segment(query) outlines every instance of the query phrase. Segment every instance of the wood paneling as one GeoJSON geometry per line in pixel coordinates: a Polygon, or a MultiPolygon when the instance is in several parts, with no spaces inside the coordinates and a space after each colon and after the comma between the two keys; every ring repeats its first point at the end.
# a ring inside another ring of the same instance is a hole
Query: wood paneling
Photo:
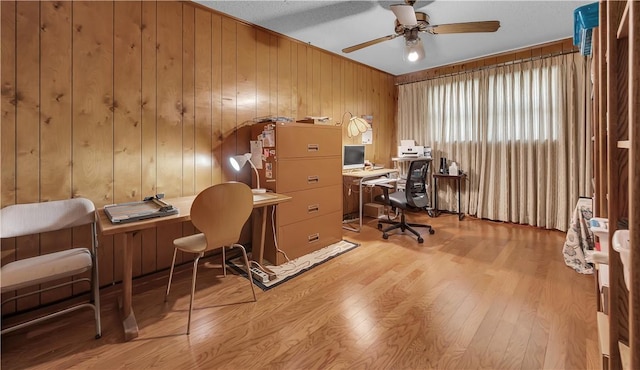
{"type": "MultiPolygon", "coordinates": [[[[16,92],[16,57],[15,52],[5,52],[11,50],[16,50],[16,1],[2,1],[0,5],[1,26],[0,33],[1,37],[0,44],[3,51],[0,55],[0,68],[1,98],[0,110],[1,114],[0,139],[0,146],[2,150],[0,161],[2,169],[0,176],[1,194],[0,207],[15,204],[16,184],[16,110],[17,97],[16,92]]],[[[2,264],[9,258],[5,252],[5,243],[3,239],[2,258],[2,264]]]]}
{"type": "MultiPolygon", "coordinates": [[[[249,125],[255,117],[275,115],[299,118],[310,115],[326,115],[339,123],[345,110],[357,115],[373,114],[376,125],[374,145],[367,149],[379,161],[387,160],[388,148],[394,146],[395,89],[392,76],[263,29],[255,27],[188,2],[164,1],[90,1],[24,2],[2,1],[1,44],[2,91],[1,206],[82,196],[91,199],[98,207],[117,202],[134,201],[159,192],[169,197],[193,194],[212,184],[235,179],[251,183],[251,169],[235,174],[227,164],[228,156],[248,151],[249,125]]],[[[134,276],[148,274],[170,266],[173,239],[194,231],[190,224],[162,230],[147,230],[135,235],[134,276]]],[[[2,263],[87,242],[88,229],[2,241],[2,263]]],[[[99,237],[100,285],[109,285],[121,279],[122,251],[114,237],[99,237]]],[[[3,314],[41,304],[37,296],[3,308],[3,314]]],[[[41,297],[43,302],[56,299],[72,293],[68,290],[41,297]]],[[[343,143],[355,142],[343,133],[343,143]]],[[[84,291],[87,287],[78,287],[74,292],[84,291]]]]}
{"type": "MultiPolygon", "coordinates": [[[[235,152],[230,153],[230,155],[242,154],[250,151],[250,132],[248,125],[256,115],[256,106],[257,102],[256,97],[256,33],[254,28],[241,24],[237,24],[237,76],[236,80],[237,84],[236,119],[235,125],[238,129],[236,136],[236,143],[235,152]]],[[[251,184],[253,172],[249,165],[244,170],[236,174],[236,180],[251,184]]],[[[228,168],[228,162],[225,162],[228,168]]]]}
{"type": "MultiPolygon", "coordinates": [[[[141,50],[141,144],[141,196],[157,194],[157,92],[157,77],[156,48],[157,43],[156,20],[157,7],[155,2],[142,1],[141,50]]],[[[147,274],[156,270],[156,229],[149,229],[141,232],[141,274],[147,274]]]]}
{"type": "Polygon", "coordinates": [[[158,192],[164,193],[166,197],[178,197],[182,195],[182,115],[183,111],[182,92],[182,7],[180,3],[159,1],[157,5],[157,88],[157,148],[158,162],[157,166],[158,192]]]}
{"type": "Polygon", "coordinates": [[[269,89],[268,87],[269,95],[269,115],[278,116],[278,110],[277,104],[278,96],[277,92],[278,86],[278,36],[269,34],[269,50],[268,54],[269,66],[269,89]]]}
{"type": "Polygon", "coordinates": [[[73,88],[73,146],[73,196],[89,197],[98,207],[113,203],[113,79],[114,72],[113,53],[113,14],[114,2],[73,2],[73,88]]]}
{"type": "Polygon", "coordinates": [[[299,84],[298,75],[298,43],[291,43],[290,58],[290,67],[289,72],[291,80],[291,90],[289,95],[290,101],[289,103],[291,107],[291,116],[294,117],[301,118],[305,116],[304,112],[301,112],[299,109],[298,82],[299,84]]]}
{"type": "MultiPolygon", "coordinates": [[[[113,202],[113,87],[113,3],[107,2],[90,3],[86,2],[72,2],[72,86],[72,185],[74,197],[80,196],[90,198],[98,208],[113,202]]],[[[99,257],[101,264],[99,279],[101,283],[110,282],[114,280],[114,250],[111,238],[107,238],[100,244],[99,257]]],[[[51,45],[41,45],[41,49],[57,47],[55,43],[51,45]]]]}
{"type": "Polygon", "coordinates": [[[40,68],[39,63],[39,49],[40,37],[39,28],[40,4],[35,2],[17,2],[16,33],[16,96],[16,134],[15,138],[16,146],[16,203],[27,203],[39,200],[40,190],[40,165],[39,161],[40,153],[39,141],[40,137],[39,118],[40,112],[39,89],[40,68]]]}
{"type": "Polygon", "coordinates": [[[211,120],[212,126],[212,152],[214,161],[212,163],[212,184],[216,184],[223,181],[222,172],[222,142],[225,136],[222,130],[222,36],[222,16],[213,13],[212,18],[212,116],[211,120]]]}
{"type": "Polygon", "coordinates": [[[40,201],[67,199],[72,196],[71,181],[71,164],[72,158],[71,147],[72,123],[71,68],[71,4],[62,2],[46,2],[41,4],[41,43],[45,45],[56,44],[56,48],[41,49],[40,71],[41,75],[40,82],[41,95],[40,100],[41,111],[40,120],[40,147],[41,175],[43,179],[40,189],[40,201]]]}
{"type": "Polygon", "coordinates": [[[306,116],[310,106],[310,101],[308,95],[309,88],[308,75],[308,46],[301,44],[297,44],[297,92],[298,90],[297,99],[297,107],[298,113],[297,117],[301,118],[306,116]]]}
{"type": "Polygon", "coordinates": [[[211,13],[196,8],[195,21],[195,133],[195,191],[199,192],[212,184],[212,165],[213,161],[212,152],[212,17],[211,13]]]}
{"type": "Polygon", "coordinates": [[[322,101],[321,101],[323,81],[322,80],[322,56],[322,52],[316,49],[310,49],[311,53],[311,60],[307,60],[310,65],[311,77],[311,102],[310,107],[311,109],[310,116],[322,116],[321,105],[322,101]]]}
{"type": "MultiPolygon", "coordinates": [[[[16,171],[16,203],[25,203],[39,201],[40,170],[39,159],[40,155],[39,138],[39,78],[39,4],[34,2],[17,2],[16,33],[16,127],[15,145],[16,171]]],[[[16,259],[35,256],[39,254],[39,237],[16,238],[16,259]]],[[[33,296],[16,301],[19,309],[29,308],[39,304],[38,296],[33,296]]],[[[29,289],[19,291],[19,294],[26,293],[29,289]]]]}
{"type": "Polygon", "coordinates": [[[182,42],[183,46],[182,63],[182,160],[182,196],[195,194],[195,69],[195,9],[192,7],[183,7],[183,23],[182,42]]]}
{"type": "Polygon", "coordinates": [[[332,87],[332,56],[323,52],[320,57],[320,110],[317,115],[324,116],[331,116],[333,106],[332,87]]]}
{"type": "Polygon", "coordinates": [[[330,64],[329,75],[327,78],[330,82],[329,89],[330,106],[329,111],[324,115],[333,118],[333,122],[339,122],[343,109],[341,89],[341,79],[340,81],[342,66],[342,60],[336,56],[332,56],[328,62],[330,64]]]}
{"type": "MultiPolygon", "coordinates": [[[[71,167],[72,160],[71,143],[72,128],[71,69],[71,3],[61,3],[47,2],[40,5],[40,44],[56,43],[59,47],[40,50],[40,168],[40,175],[43,180],[40,186],[40,201],[67,199],[72,196],[72,184],[71,167]]],[[[70,230],[41,234],[40,245],[40,253],[50,253],[66,249],[71,243],[72,234],[70,230]]],[[[72,287],[68,286],[41,294],[41,303],[53,302],[72,293],[72,287]]],[[[86,291],[86,284],[73,287],[77,291],[86,291]]],[[[61,282],[46,284],[52,286],[61,282]]]]}
{"type": "MultiPolygon", "coordinates": [[[[237,22],[224,17],[222,19],[222,36],[221,43],[222,47],[221,62],[221,70],[222,74],[221,83],[222,102],[221,119],[221,129],[223,133],[235,132],[237,121],[237,82],[236,78],[237,68],[237,22]]],[[[238,174],[226,163],[225,158],[238,154],[236,148],[237,141],[234,134],[233,140],[229,140],[223,136],[221,156],[222,177],[223,181],[236,180],[238,174]]]]}
{"type": "MultiPolygon", "coordinates": [[[[114,72],[113,76],[114,104],[113,143],[114,203],[133,202],[149,194],[141,194],[141,175],[142,171],[141,150],[142,121],[141,116],[141,62],[141,40],[142,4],[135,2],[114,2],[114,59],[121,62],[113,64],[114,72]]],[[[135,235],[133,247],[133,275],[139,275],[141,270],[142,239],[140,235],[135,235]]],[[[115,277],[117,281],[121,279],[122,248],[115,248],[115,277]]]]}
{"type": "Polygon", "coordinates": [[[277,115],[290,116],[292,112],[291,99],[292,88],[291,63],[291,43],[288,39],[280,38],[278,40],[277,53],[277,115]]]}
{"type": "MultiPolygon", "coordinates": [[[[0,158],[1,173],[0,178],[0,186],[1,192],[0,207],[4,207],[15,203],[16,157],[15,145],[16,129],[16,96],[15,91],[16,67],[15,53],[1,52],[0,57],[0,82],[1,86],[0,109],[0,147],[2,151],[0,158]]],[[[16,3],[12,1],[2,1],[0,5],[1,26],[0,33],[1,37],[0,42],[2,50],[16,50],[16,24],[15,20],[16,12],[16,3]]],[[[1,252],[1,265],[5,264],[15,260],[16,256],[16,239],[2,239],[0,244],[1,252]]],[[[2,305],[2,314],[14,311],[16,307],[14,302],[2,305]]],[[[2,294],[2,301],[14,295],[13,293],[2,294]]]]}
{"type": "Polygon", "coordinates": [[[257,117],[261,117],[268,116],[270,113],[270,63],[270,59],[269,55],[270,51],[270,36],[267,32],[260,30],[256,30],[256,55],[256,79],[257,101],[257,117]]]}

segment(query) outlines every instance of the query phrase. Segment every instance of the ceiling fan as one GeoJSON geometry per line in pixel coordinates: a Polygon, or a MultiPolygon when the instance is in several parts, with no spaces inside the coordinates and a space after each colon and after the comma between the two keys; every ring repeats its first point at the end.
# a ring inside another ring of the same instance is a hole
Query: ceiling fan
{"type": "Polygon", "coordinates": [[[400,36],[404,36],[405,40],[405,51],[404,56],[407,61],[414,62],[424,58],[424,48],[418,33],[423,32],[434,34],[470,33],[481,32],[495,32],[500,26],[500,21],[484,21],[435,25],[430,25],[428,15],[422,12],[415,12],[413,5],[416,0],[405,0],[405,4],[395,4],[390,7],[396,17],[395,26],[395,34],[382,37],[342,49],[342,52],[348,53],[389,40],[395,39],[400,36]]]}

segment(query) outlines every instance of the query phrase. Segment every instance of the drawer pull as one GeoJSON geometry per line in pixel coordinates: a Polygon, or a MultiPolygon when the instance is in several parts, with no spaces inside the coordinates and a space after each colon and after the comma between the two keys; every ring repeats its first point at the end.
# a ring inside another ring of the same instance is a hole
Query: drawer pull
{"type": "Polygon", "coordinates": [[[319,145],[317,144],[308,144],[308,152],[318,152],[319,150],[319,145]]]}
{"type": "Polygon", "coordinates": [[[308,206],[308,213],[312,213],[320,211],[319,210],[319,204],[316,204],[308,206]]]}
{"type": "Polygon", "coordinates": [[[317,183],[319,183],[319,176],[308,176],[307,182],[310,184],[317,183]]]}
{"type": "Polygon", "coordinates": [[[308,236],[308,242],[311,243],[316,242],[320,239],[319,237],[319,233],[317,233],[308,236]]]}

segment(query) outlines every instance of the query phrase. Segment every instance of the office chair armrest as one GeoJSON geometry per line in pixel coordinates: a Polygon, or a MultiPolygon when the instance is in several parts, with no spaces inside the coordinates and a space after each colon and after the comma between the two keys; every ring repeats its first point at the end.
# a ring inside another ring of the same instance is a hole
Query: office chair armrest
{"type": "Polygon", "coordinates": [[[390,198],[389,200],[390,189],[395,191],[395,187],[394,184],[384,183],[379,183],[381,184],[376,184],[375,187],[378,187],[382,189],[383,193],[382,198],[383,196],[383,199],[379,199],[380,196],[377,196],[376,199],[377,202],[382,203],[387,205],[391,205],[390,198]]]}

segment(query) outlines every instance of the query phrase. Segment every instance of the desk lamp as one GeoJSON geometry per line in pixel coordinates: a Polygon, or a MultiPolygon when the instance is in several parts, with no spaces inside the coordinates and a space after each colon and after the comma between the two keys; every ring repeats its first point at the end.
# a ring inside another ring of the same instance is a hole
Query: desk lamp
{"type": "Polygon", "coordinates": [[[236,171],[240,171],[244,166],[248,162],[255,172],[257,184],[257,188],[251,190],[255,194],[266,193],[266,189],[260,188],[259,175],[257,169],[251,160],[251,153],[244,153],[246,154],[233,156],[229,158],[230,162],[232,166],[236,171]]]}

